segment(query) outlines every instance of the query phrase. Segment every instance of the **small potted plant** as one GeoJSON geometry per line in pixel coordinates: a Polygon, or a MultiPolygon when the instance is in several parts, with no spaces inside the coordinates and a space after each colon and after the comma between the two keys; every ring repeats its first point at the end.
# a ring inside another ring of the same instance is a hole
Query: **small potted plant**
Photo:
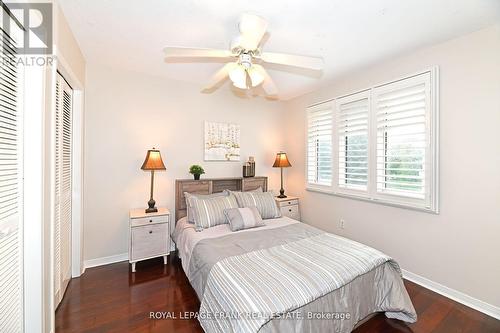
{"type": "Polygon", "coordinates": [[[193,174],[195,180],[199,180],[200,179],[200,175],[205,173],[204,168],[199,165],[192,165],[189,170],[189,173],[193,174]]]}

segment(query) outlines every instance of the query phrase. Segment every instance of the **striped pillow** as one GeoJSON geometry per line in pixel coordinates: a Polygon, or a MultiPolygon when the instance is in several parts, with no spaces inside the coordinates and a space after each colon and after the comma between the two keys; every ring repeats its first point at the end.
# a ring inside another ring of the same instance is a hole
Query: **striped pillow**
{"type": "Polygon", "coordinates": [[[260,214],[263,219],[268,219],[277,218],[281,217],[281,212],[277,205],[274,196],[273,192],[257,192],[252,191],[248,192],[230,192],[235,195],[240,208],[247,207],[256,207],[260,214]]]}
{"type": "Polygon", "coordinates": [[[238,208],[238,204],[234,195],[223,196],[207,198],[191,197],[190,200],[193,210],[192,209],[195,225],[197,230],[209,228],[218,225],[228,223],[224,213],[224,209],[238,208]]]}
{"type": "Polygon", "coordinates": [[[195,223],[194,218],[193,208],[192,206],[191,199],[192,197],[196,197],[202,199],[206,199],[215,197],[228,196],[230,192],[223,191],[225,192],[221,192],[210,194],[198,194],[186,192],[184,192],[184,194],[186,202],[187,212],[187,216],[188,222],[193,224],[195,223]]]}
{"type": "Polygon", "coordinates": [[[230,228],[233,232],[236,231],[262,226],[265,225],[256,207],[247,207],[245,208],[237,208],[225,209],[224,212],[225,216],[226,216],[230,226],[230,228]]]}

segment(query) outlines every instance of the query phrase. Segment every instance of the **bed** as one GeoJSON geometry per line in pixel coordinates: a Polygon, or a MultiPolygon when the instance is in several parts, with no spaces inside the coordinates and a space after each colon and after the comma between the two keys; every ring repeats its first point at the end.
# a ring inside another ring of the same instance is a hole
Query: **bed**
{"type": "MultiPolygon", "coordinates": [[[[179,217],[172,237],[176,244],[183,268],[201,303],[198,319],[205,332],[349,332],[361,321],[376,312],[384,312],[387,317],[415,323],[417,316],[403,283],[399,266],[393,259],[370,247],[324,231],[286,217],[267,219],[261,227],[232,232],[227,224],[218,225],[199,232],[187,219],[181,203],[176,203],[176,212],[179,217]]],[[[176,188],[176,200],[183,200],[183,190],[187,188],[194,192],[207,192],[193,187],[194,182],[184,186],[183,181],[178,181],[176,188]]],[[[215,187],[209,184],[208,193],[215,187]]],[[[223,190],[225,186],[218,186],[217,190],[223,190]]]]}

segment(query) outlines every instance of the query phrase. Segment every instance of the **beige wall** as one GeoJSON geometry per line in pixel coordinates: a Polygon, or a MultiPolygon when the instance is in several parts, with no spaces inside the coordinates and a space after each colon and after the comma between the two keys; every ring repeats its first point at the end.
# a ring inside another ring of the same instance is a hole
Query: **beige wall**
{"type": "MultiPolygon", "coordinates": [[[[74,76],[79,82],[70,82],[73,86],[74,89],[82,89],[85,84],[85,59],[73,34],[64,15],[57,2],[54,2],[53,10],[54,12],[54,43],[56,47],[56,56],[63,62],[66,67],[65,70],[70,72],[65,76],[74,76]],[[74,86],[78,83],[78,87],[74,86]]],[[[64,76],[67,73],[63,73],[64,76]]]]}
{"type": "Polygon", "coordinates": [[[339,81],[330,87],[288,102],[287,107],[287,150],[295,166],[289,169],[287,180],[288,193],[300,196],[303,219],[309,223],[325,230],[340,234],[377,248],[396,258],[404,269],[496,306],[500,306],[500,150],[500,27],[493,27],[464,36],[366,69],[339,81]],[[304,175],[305,147],[305,107],[309,104],[349,93],[428,68],[437,64],[440,69],[440,187],[440,214],[436,215],[306,191],[304,175]],[[346,219],[345,229],[338,228],[340,218],[346,219]]]}
{"type": "Polygon", "coordinates": [[[147,150],[153,146],[160,149],[167,171],[155,174],[155,198],[158,205],[174,210],[174,180],[178,178],[189,178],[188,169],[191,164],[202,164],[208,177],[241,176],[242,162],[203,162],[203,136],[205,120],[241,124],[242,160],[255,155],[257,175],[270,176],[270,188],[279,189],[279,171],[271,168],[276,152],[283,148],[282,126],[284,110],[282,102],[268,101],[260,98],[244,99],[236,97],[230,92],[218,91],[213,94],[200,94],[199,86],[150,76],[89,65],[87,69],[86,107],[84,215],[84,256],[86,260],[121,254],[128,252],[128,212],[130,208],[145,207],[149,197],[150,173],[139,170],[147,150]]]}

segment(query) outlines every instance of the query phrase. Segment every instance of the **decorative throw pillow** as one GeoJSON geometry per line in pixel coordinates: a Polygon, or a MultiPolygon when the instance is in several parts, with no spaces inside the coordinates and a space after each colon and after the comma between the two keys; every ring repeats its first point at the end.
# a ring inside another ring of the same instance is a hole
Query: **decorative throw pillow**
{"type": "Polygon", "coordinates": [[[249,192],[230,192],[236,196],[238,204],[240,208],[249,207],[256,207],[260,214],[263,219],[269,219],[281,217],[281,212],[276,203],[273,192],[259,192],[251,191],[249,192]]]}
{"type": "Polygon", "coordinates": [[[233,232],[236,231],[262,226],[265,225],[256,207],[246,207],[244,208],[237,208],[225,209],[224,213],[229,223],[230,228],[233,232]]]}
{"type": "Polygon", "coordinates": [[[186,200],[187,214],[187,218],[188,222],[194,224],[194,222],[195,224],[192,204],[190,198],[194,197],[202,199],[206,199],[216,197],[228,196],[230,193],[226,191],[222,191],[224,192],[220,192],[211,194],[196,194],[192,193],[184,192],[184,195],[186,200]]]}
{"type": "Polygon", "coordinates": [[[238,208],[238,204],[234,195],[230,194],[231,195],[206,198],[191,197],[190,199],[192,206],[192,211],[196,228],[198,230],[212,227],[218,225],[228,223],[224,213],[224,209],[238,208]]]}

